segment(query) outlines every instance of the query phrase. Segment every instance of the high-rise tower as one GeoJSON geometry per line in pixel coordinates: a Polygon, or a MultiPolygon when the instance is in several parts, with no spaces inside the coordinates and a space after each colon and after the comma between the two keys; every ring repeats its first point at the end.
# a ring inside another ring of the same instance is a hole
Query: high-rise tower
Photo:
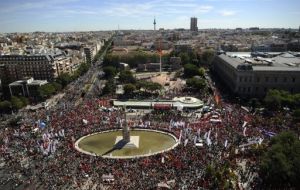
{"type": "Polygon", "coordinates": [[[190,26],[190,30],[193,31],[197,32],[198,31],[197,22],[197,18],[196,17],[192,17],[191,20],[190,26]]]}
{"type": "Polygon", "coordinates": [[[156,31],[156,19],[154,17],[154,22],[153,23],[154,27],[154,31],[156,31]]]}

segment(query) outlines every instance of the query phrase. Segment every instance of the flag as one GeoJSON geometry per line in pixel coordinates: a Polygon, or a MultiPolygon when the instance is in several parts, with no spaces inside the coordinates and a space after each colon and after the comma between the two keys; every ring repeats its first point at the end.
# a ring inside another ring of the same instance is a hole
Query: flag
{"type": "Polygon", "coordinates": [[[197,135],[200,136],[200,127],[197,131],[197,135]]]}
{"type": "Polygon", "coordinates": [[[208,133],[206,132],[204,136],[204,139],[208,139],[207,138],[208,133]]]}
{"type": "Polygon", "coordinates": [[[246,135],[246,131],[247,127],[244,127],[243,134],[245,137],[246,135]]]}
{"type": "Polygon", "coordinates": [[[188,142],[188,139],[185,139],[184,146],[186,146],[188,142]]]}
{"type": "Polygon", "coordinates": [[[43,122],[39,122],[39,127],[41,128],[45,128],[46,126],[47,125],[43,122]]]}
{"type": "Polygon", "coordinates": [[[197,142],[197,136],[195,136],[194,139],[194,144],[198,143],[197,142]]]}
{"type": "Polygon", "coordinates": [[[263,138],[259,138],[259,142],[258,142],[260,146],[261,144],[262,143],[264,139],[263,138]]]}
{"type": "Polygon", "coordinates": [[[226,148],[228,144],[228,140],[226,138],[225,143],[224,145],[225,147],[226,148]]]}
{"type": "Polygon", "coordinates": [[[182,134],[182,129],[180,132],[179,139],[179,144],[181,142],[182,134]]]}
{"type": "Polygon", "coordinates": [[[162,157],[161,162],[164,163],[165,163],[165,159],[166,158],[162,157]]]}

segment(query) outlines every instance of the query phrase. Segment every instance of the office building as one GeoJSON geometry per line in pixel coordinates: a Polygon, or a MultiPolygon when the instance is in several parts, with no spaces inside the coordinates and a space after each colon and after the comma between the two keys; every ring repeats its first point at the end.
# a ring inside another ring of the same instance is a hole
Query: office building
{"type": "Polygon", "coordinates": [[[34,79],[52,81],[62,73],[71,73],[72,69],[70,63],[70,58],[66,57],[64,53],[56,53],[58,54],[36,55],[4,55],[0,56],[0,78],[3,83],[7,85],[14,81],[21,80],[28,77],[33,77],[34,79]]]}
{"type": "Polygon", "coordinates": [[[196,17],[192,17],[191,20],[190,26],[190,30],[196,32],[198,31],[197,22],[197,18],[196,17]]]}
{"type": "Polygon", "coordinates": [[[213,62],[212,69],[233,93],[241,96],[256,97],[263,97],[269,89],[276,89],[288,91],[292,93],[300,93],[300,57],[297,57],[297,54],[287,53],[270,53],[266,52],[257,54],[248,52],[244,53],[240,52],[235,53],[234,52],[223,54],[216,56],[213,62]]]}

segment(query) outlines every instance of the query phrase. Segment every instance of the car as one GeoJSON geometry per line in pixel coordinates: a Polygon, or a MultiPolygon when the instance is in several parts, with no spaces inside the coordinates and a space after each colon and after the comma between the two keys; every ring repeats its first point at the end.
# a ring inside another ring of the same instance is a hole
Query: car
{"type": "Polygon", "coordinates": [[[129,113],[133,113],[137,112],[137,111],[133,109],[129,109],[128,111],[129,113]]]}

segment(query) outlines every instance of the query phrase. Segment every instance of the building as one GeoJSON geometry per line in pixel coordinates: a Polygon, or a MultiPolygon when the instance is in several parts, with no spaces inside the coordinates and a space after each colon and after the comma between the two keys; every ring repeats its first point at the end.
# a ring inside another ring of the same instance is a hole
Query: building
{"type": "Polygon", "coordinates": [[[147,63],[145,64],[138,64],[137,71],[142,72],[148,71],[149,72],[159,72],[160,70],[160,63],[147,63]]]}
{"type": "Polygon", "coordinates": [[[32,78],[27,78],[27,79],[16,81],[12,83],[9,84],[10,95],[13,96],[20,96],[31,97],[35,97],[39,96],[38,90],[40,86],[44,85],[48,83],[46,80],[35,80],[32,78]]]}
{"type": "Polygon", "coordinates": [[[176,70],[181,68],[182,67],[181,64],[181,58],[179,57],[171,57],[170,60],[170,67],[172,70],[176,70]]]}
{"type": "Polygon", "coordinates": [[[68,73],[72,72],[70,62],[70,58],[66,57],[63,51],[61,53],[41,55],[4,55],[0,56],[0,78],[4,84],[8,84],[14,81],[21,80],[25,78],[32,77],[38,80],[43,80],[52,81],[62,73],[68,73]]]}
{"type": "Polygon", "coordinates": [[[198,31],[197,22],[197,18],[196,17],[192,17],[191,20],[190,26],[190,30],[196,32],[198,31]]]}
{"type": "Polygon", "coordinates": [[[188,53],[192,52],[193,48],[192,50],[192,46],[190,42],[186,41],[179,41],[174,45],[174,49],[176,53],[184,52],[188,53]]]}
{"type": "Polygon", "coordinates": [[[300,93],[300,57],[297,57],[291,53],[259,53],[266,55],[263,57],[255,54],[238,52],[234,53],[230,53],[218,55],[213,62],[212,69],[234,94],[250,97],[263,97],[269,89],[276,89],[288,91],[292,93],[300,93]]]}
{"type": "Polygon", "coordinates": [[[85,60],[87,64],[92,64],[93,60],[93,48],[85,47],[84,50],[85,56],[85,60]]]}

